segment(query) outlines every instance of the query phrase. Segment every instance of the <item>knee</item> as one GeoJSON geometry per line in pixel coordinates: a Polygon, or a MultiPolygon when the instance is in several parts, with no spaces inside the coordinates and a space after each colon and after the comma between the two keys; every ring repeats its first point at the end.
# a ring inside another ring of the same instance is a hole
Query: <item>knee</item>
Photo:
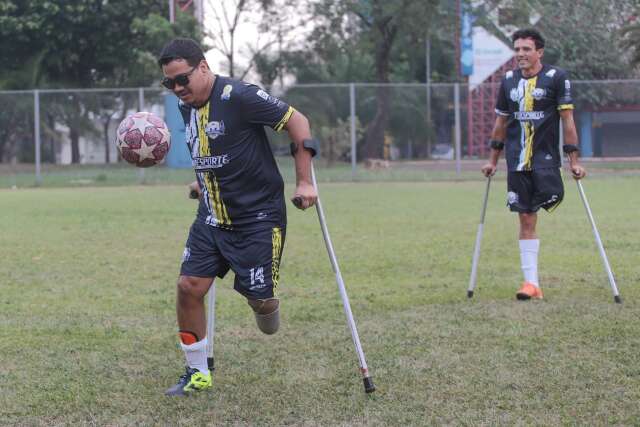
{"type": "Polygon", "coordinates": [[[191,297],[200,298],[204,297],[207,289],[203,287],[201,283],[195,278],[187,276],[180,276],[177,283],[177,291],[179,298],[187,298],[191,297]]]}

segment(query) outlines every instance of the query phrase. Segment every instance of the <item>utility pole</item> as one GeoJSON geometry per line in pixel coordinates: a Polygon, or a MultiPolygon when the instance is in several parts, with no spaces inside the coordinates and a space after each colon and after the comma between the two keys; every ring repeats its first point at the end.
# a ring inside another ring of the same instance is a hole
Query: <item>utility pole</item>
{"type": "Polygon", "coordinates": [[[172,24],[176,23],[175,22],[175,0],[169,0],[169,22],[172,24]]]}
{"type": "Polygon", "coordinates": [[[427,134],[427,157],[431,157],[432,143],[431,137],[432,131],[432,119],[431,96],[432,98],[431,89],[431,42],[430,35],[431,34],[427,33],[426,40],[425,53],[426,57],[425,61],[426,71],[425,82],[426,80],[426,117],[428,133],[427,134]]]}
{"type": "Polygon", "coordinates": [[[456,15],[455,22],[455,54],[456,56],[455,61],[456,81],[459,81],[461,76],[461,66],[460,62],[461,50],[461,0],[456,0],[456,6],[455,11],[456,15]]]}

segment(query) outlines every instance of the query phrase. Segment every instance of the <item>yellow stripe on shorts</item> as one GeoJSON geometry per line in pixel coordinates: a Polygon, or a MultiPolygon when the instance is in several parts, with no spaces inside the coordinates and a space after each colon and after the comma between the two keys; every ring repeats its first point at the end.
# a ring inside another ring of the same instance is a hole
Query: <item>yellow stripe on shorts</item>
{"type": "Polygon", "coordinates": [[[280,227],[274,227],[272,230],[272,279],[274,292],[278,284],[279,278],[279,271],[280,263],[282,248],[282,235],[280,227]]]}

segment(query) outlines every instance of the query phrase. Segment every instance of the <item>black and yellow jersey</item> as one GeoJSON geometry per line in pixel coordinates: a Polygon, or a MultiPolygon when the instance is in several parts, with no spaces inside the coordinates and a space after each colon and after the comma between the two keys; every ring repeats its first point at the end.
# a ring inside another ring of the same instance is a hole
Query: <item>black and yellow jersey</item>
{"type": "Polygon", "coordinates": [[[217,75],[207,104],[197,108],[178,102],[186,127],[186,142],[191,154],[192,162],[197,178],[203,193],[198,210],[198,218],[210,225],[227,229],[246,230],[286,226],[286,213],[284,195],[284,184],[268,141],[264,126],[269,126],[278,131],[282,129],[294,112],[293,108],[254,85],[217,75]]]}
{"type": "Polygon", "coordinates": [[[561,166],[559,142],[559,110],[574,109],[571,93],[571,84],[565,71],[556,67],[544,65],[536,76],[528,78],[523,77],[521,70],[517,69],[506,73],[502,80],[496,103],[496,113],[508,117],[505,155],[509,171],[526,171],[561,166]]]}

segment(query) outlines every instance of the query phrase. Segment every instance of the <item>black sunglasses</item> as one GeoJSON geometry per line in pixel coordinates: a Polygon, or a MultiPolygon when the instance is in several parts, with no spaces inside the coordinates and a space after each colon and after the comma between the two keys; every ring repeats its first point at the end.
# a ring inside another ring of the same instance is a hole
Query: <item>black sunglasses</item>
{"type": "Polygon", "coordinates": [[[161,84],[169,90],[173,90],[177,84],[183,86],[187,86],[189,83],[189,76],[195,71],[199,64],[192,68],[189,72],[177,75],[176,77],[172,78],[165,77],[162,81],[161,84]]]}

